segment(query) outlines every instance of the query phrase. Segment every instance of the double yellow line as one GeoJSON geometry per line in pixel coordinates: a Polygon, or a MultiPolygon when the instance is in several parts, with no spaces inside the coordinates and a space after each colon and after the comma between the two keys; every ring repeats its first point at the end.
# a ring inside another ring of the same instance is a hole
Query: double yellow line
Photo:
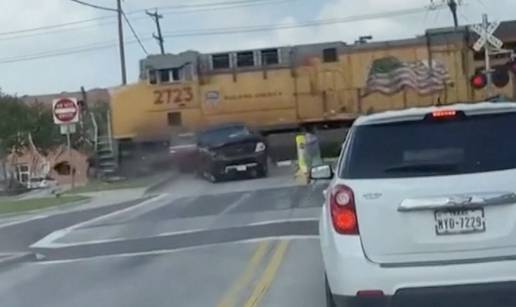
{"type": "Polygon", "coordinates": [[[253,255],[250,259],[245,269],[239,277],[233,284],[218,303],[216,307],[237,307],[241,306],[246,307],[256,307],[260,303],[270,287],[274,279],[288,249],[289,241],[280,241],[274,246],[272,255],[269,260],[265,268],[255,284],[252,293],[242,305],[237,305],[239,302],[239,294],[246,288],[250,286],[263,259],[268,253],[271,243],[268,241],[261,241],[258,245],[253,255]]]}

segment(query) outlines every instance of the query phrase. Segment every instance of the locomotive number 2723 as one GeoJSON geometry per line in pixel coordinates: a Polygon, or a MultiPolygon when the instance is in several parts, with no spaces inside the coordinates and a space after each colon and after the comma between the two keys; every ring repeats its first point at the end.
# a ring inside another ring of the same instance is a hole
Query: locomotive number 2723
{"type": "Polygon", "coordinates": [[[186,87],[182,88],[178,88],[158,90],[154,90],[154,98],[155,96],[154,104],[158,105],[165,104],[170,104],[172,103],[179,104],[192,101],[193,97],[193,92],[191,87],[186,87]]]}

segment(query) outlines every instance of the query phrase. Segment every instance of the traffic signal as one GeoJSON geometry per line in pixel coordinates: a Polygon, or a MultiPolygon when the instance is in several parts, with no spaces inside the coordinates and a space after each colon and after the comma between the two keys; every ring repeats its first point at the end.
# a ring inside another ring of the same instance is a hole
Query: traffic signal
{"type": "Polygon", "coordinates": [[[508,67],[510,71],[514,74],[516,74],[516,59],[508,63],[508,67]]]}
{"type": "Polygon", "coordinates": [[[485,74],[481,73],[478,73],[472,77],[471,80],[471,85],[476,89],[483,89],[487,84],[487,78],[485,74]]]}
{"type": "MultiPolygon", "coordinates": [[[[503,88],[507,86],[510,82],[510,77],[509,70],[516,75],[516,61],[512,61],[506,65],[497,66],[493,69],[491,74],[492,84],[498,88],[503,88]]],[[[485,88],[487,85],[487,77],[485,73],[481,72],[477,72],[471,79],[470,82],[473,88],[479,90],[485,88]]]]}
{"type": "Polygon", "coordinates": [[[494,70],[492,74],[492,80],[494,85],[499,88],[503,88],[509,84],[510,80],[510,78],[508,70],[504,67],[505,68],[499,68],[494,70]]]}

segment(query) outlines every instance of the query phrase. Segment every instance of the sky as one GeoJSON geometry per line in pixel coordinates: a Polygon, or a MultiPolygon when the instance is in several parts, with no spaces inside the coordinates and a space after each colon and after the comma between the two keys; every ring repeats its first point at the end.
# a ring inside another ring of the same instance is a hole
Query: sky
{"type": "MultiPolygon", "coordinates": [[[[168,53],[176,53],[187,50],[197,50],[203,53],[331,41],[341,41],[352,43],[361,35],[372,35],[375,41],[413,37],[424,33],[425,29],[453,25],[449,10],[423,10],[409,15],[362,20],[321,26],[272,30],[268,31],[196,36],[188,35],[178,36],[192,31],[225,28],[240,29],[253,26],[306,23],[312,21],[361,16],[424,7],[430,5],[431,0],[123,0],[123,9],[149,54],[159,53],[159,48],[152,35],[155,31],[155,25],[152,19],[145,14],[145,10],[158,8],[163,17],[161,24],[165,39],[165,48],[168,53]]],[[[18,96],[76,91],[83,85],[87,89],[120,85],[121,81],[116,12],[105,11],[81,5],[69,0],[18,0],[1,2],[0,10],[4,13],[0,21],[0,87],[3,92],[18,96]]],[[[516,0],[466,0],[460,11],[459,17],[461,25],[480,22],[482,13],[489,13],[490,19],[499,21],[515,19],[516,0]]],[[[138,77],[138,61],[147,55],[136,42],[128,26],[124,22],[124,31],[126,43],[126,60],[129,83],[136,82],[138,77]]],[[[116,0],[82,0],[89,3],[112,8],[116,7],[116,0]]]]}

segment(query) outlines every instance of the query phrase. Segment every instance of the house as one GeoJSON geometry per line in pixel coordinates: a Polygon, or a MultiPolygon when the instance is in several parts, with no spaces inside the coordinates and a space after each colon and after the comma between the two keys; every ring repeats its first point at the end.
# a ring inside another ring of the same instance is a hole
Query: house
{"type": "Polygon", "coordinates": [[[58,185],[68,185],[72,184],[79,186],[87,184],[88,180],[88,168],[89,170],[88,156],[74,149],[69,150],[64,146],[58,146],[44,155],[33,147],[26,147],[25,149],[10,154],[7,159],[7,166],[8,170],[19,182],[28,187],[31,187],[31,182],[43,179],[50,178],[56,181],[58,185]]]}

